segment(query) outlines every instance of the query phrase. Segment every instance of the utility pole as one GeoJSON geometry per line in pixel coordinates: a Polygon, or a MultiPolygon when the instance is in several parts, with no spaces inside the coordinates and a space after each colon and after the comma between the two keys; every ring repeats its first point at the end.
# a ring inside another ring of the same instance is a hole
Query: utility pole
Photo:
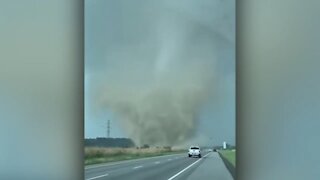
{"type": "Polygon", "coordinates": [[[110,120],[108,120],[107,125],[107,138],[110,138],[110,120]]]}

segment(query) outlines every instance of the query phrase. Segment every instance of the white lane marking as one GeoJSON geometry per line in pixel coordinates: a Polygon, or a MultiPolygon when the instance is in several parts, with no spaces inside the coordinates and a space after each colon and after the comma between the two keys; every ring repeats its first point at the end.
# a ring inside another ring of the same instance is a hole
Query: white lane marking
{"type": "Polygon", "coordinates": [[[135,169],[142,168],[144,166],[137,166],[132,169],[135,169]]]}
{"type": "Polygon", "coordinates": [[[178,154],[173,154],[167,155],[157,156],[145,158],[141,158],[132,160],[126,160],[118,162],[112,163],[105,163],[98,165],[87,165],[85,168],[85,170],[96,168],[105,167],[110,166],[123,164],[128,163],[140,161],[152,159],[161,158],[171,156],[178,156],[176,155],[180,156],[185,153],[176,153],[178,154]]]}
{"type": "Polygon", "coordinates": [[[161,162],[158,161],[156,162],[155,163],[155,164],[159,164],[161,162]]]}
{"type": "Polygon", "coordinates": [[[102,175],[94,177],[87,179],[85,180],[91,180],[103,177],[108,176],[108,174],[103,174],[105,175],[102,175]]]}
{"type": "MultiPolygon", "coordinates": [[[[201,158],[199,159],[185,168],[173,176],[168,179],[168,180],[172,180],[173,179],[188,169],[195,164],[202,160],[204,158],[201,158]]],[[[211,153],[209,153],[204,156],[202,157],[205,157],[211,153]]]]}

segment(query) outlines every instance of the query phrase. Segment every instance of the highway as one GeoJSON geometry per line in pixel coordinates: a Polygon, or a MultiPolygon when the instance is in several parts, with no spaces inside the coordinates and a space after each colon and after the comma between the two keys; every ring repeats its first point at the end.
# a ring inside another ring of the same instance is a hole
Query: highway
{"type": "Polygon", "coordinates": [[[114,163],[110,163],[88,166],[85,167],[85,180],[204,180],[208,179],[215,180],[231,180],[233,179],[231,175],[225,166],[222,160],[217,152],[203,152],[203,158],[191,158],[187,157],[187,153],[154,157],[150,158],[145,158],[141,159],[118,162],[114,163]]]}

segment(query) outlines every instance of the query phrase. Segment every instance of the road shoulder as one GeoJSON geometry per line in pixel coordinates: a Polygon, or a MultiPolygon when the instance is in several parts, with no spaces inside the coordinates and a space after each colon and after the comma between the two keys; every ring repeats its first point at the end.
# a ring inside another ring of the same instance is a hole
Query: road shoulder
{"type": "Polygon", "coordinates": [[[212,152],[206,157],[204,157],[203,162],[198,166],[196,170],[195,170],[188,176],[187,180],[191,180],[208,179],[230,180],[231,180],[235,179],[233,177],[225,166],[223,161],[217,152],[212,152]]]}

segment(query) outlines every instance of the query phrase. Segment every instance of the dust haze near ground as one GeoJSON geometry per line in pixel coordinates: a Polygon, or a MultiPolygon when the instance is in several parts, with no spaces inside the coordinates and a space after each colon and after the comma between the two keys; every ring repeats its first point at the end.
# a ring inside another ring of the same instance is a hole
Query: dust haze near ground
{"type": "MultiPolygon", "coordinates": [[[[126,86],[126,80],[123,80],[113,85],[109,84],[105,87],[103,96],[101,100],[105,107],[114,112],[129,135],[138,144],[159,144],[172,145],[186,140],[193,132],[198,122],[196,122],[199,110],[210,94],[210,87],[213,81],[209,76],[211,74],[205,70],[205,67],[196,67],[186,64],[178,66],[178,64],[170,68],[173,73],[160,73],[150,82],[138,87],[126,86]],[[183,72],[186,66],[193,69],[192,73],[183,72]]],[[[144,76],[152,76],[152,74],[145,73],[144,76]]],[[[124,76],[130,76],[124,73],[124,76]]]]}
{"type": "MultiPolygon", "coordinates": [[[[229,29],[230,19],[225,9],[230,9],[230,2],[214,1],[203,1],[199,4],[194,1],[184,4],[172,3],[168,0],[163,2],[147,3],[143,5],[132,4],[121,8],[122,13],[118,20],[122,29],[117,32],[106,32],[106,39],[113,39],[114,43],[108,45],[103,59],[98,68],[99,76],[95,81],[99,85],[92,86],[95,107],[113,113],[129,137],[133,139],[137,145],[149,144],[154,145],[174,145],[185,144],[188,139],[193,137],[198,124],[201,108],[207,104],[209,99],[214,101],[215,95],[215,76],[222,75],[217,72],[217,62],[223,60],[220,52],[225,44],[234,41],[229,29]],[[212,15],[208,12],[213,9],[212,15]]],[[[90,70],[92,62],[86,62],[90,70]]],[[[121,2],[115,6],[120,6],[121,2]]]]}

